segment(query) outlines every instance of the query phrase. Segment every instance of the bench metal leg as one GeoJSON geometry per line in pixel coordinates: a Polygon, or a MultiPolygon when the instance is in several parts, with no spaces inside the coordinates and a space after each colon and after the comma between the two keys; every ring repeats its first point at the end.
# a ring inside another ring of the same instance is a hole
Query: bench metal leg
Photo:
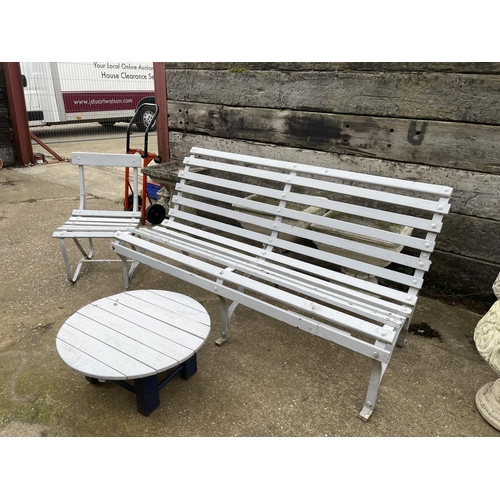
{"type": "Polygon", "coordinates": [[[376,402],[378,392],[383,375],[387,366],[387,363],[383,363],[377,360],[372,359],[372,370],[368,389],[364,407],[358,416],[366,423],[371,415],[374,409],[376,402]]]}
{"type": "MultiPolygon", "coordinates": [[[[234,302],[230,303],[225,297],[219,296],[221,303],[221,337],[215,341],[216,345],[220,346],[228,341],[228,336],[229,326],[232,315],[234,311],[238,305],[238,302],[234,302]]],[[[239,291],[243,291],[242,287],[239,287],[239,291]]]]}
{"type": "MultiPolygon", "coordinates": [[[[119,256],[122,262],[123,270],[124,284],[125,290],[129,290],[132,278],[135,271],[139,265],[141,261],[130,260],[120,254],[119,256]],[[130,262],[130,267],[128,266],[130,262]]],[[[116,249],[113,243],[111,245],[111,249],[114,250],[116,249]]],[[[134,251],[137,248],[132,247],[134,251]]],[[[145,253],[143,250],[141,253],[145,253]]]]}
{"type": "Polygon", "coordinates": [[[406,341],[406,339],[411,322],[412,320],[413,314],[413,312],[407,320],[406,320],[404,325],[399,335],[397,340],[396,345],[400,347],[403,347],[406,341]]]}
{"type": "Polygon", "coordinates": [[[138,411],[145,416],[149,416],[159,405],[160,399],[159,400],[158,384],[156,375],[135,380],[135,389],[138,411]]]}

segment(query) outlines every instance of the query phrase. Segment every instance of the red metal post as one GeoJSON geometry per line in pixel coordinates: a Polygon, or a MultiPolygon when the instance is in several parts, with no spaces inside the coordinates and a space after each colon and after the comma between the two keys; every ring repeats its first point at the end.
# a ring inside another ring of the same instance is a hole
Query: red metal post
{"type": "Polygon", "coordinates": [[[162,158],[162,162],[166,162],[170,161],[169,141],[168,120],[167,95],[166,80],[165,63],[161,62],[153,62],[155,93],[155,101],[159,108],[159,113],[156,119],[156,124],[158,147],[158,155],[162,158]]]}
{"type": "Polygon", "coordinates": [[[25,164],[34,163],[33,151],[30,132],[28,122],[22,82],[20,66],[19,62],[3,62],[7,93],[8,104],[10,117],[14,135],[16,154],[17,159],[20,163],[25,164]]]}

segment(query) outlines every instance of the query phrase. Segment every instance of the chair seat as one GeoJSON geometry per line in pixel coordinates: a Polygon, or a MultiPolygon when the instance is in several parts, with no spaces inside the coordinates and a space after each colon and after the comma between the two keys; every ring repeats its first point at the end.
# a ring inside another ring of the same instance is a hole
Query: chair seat
{"type": "Polygon", "coordinates": [[[83,210],[74,210],[71,217],[61,226],[56,229],[52,236],[60,238],[77,237],[81,237],[108,238],[113,236],[116,231],[124,231],[134,229],[138,227],[141,221],[141,213],[128,211],[124,212],[83,210]]]}

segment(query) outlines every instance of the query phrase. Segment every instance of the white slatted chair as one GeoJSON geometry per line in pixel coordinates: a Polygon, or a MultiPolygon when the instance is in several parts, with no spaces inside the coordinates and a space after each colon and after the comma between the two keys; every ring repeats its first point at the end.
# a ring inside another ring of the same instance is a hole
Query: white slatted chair
{"type": "MultiPolygon", "coordinates": [[[[139,170],[142,165],[141,155],[77,152],[73,152],[71,164],[78,165],[79,171],[79,185],[80,189],[79,202],[79,208],[72,211],[71,217],[61,226],[56,229],[52,236],[59,239],[67,276],[69,281],[76,282],[83,264],[89,262],[114,262],[118,259],[93,259],[94,249],[93,238],[112,238],[116,231],[125,231],[137,228],[141,222],[141,215],[138,190],[139,184],[139,170]],[[119,210],[115,211],[101,210],[88,210],[86,204],[84,166],[88,167],[103,166],[108,167],[133,168],[132,182],[133,196],[133,204],[132,211],[119,210]],[[72,239],[83,256],[77,264],[75,272],[72,272],[65,243],[67,238],[72,239]],[[86,252],[79,239],[89,239],[89,250],[86,252]]],[[[136,266],[131,265],[130,272],[134,271],[136,266]]]]}

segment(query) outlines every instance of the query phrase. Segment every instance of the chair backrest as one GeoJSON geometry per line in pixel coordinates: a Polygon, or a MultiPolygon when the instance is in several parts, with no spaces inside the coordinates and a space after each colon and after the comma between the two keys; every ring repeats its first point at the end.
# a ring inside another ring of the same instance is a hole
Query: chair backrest
{"type": "Polygon", "coordinates": [[[139,170],[142,166],[143,162],[140,155],[132,154],[98,153],[84,152],[73,152],[72,155],[71,163],[79,166],[79,178],[80,196],[79,209],[82,210],[86,209],[85,192],[85,184],[84,167],[103,166],[108,167],[129,168],[133,168],[132,182],[133,198],[133,206],[132,210],[135,212],[139,210],[139,170]]]}

